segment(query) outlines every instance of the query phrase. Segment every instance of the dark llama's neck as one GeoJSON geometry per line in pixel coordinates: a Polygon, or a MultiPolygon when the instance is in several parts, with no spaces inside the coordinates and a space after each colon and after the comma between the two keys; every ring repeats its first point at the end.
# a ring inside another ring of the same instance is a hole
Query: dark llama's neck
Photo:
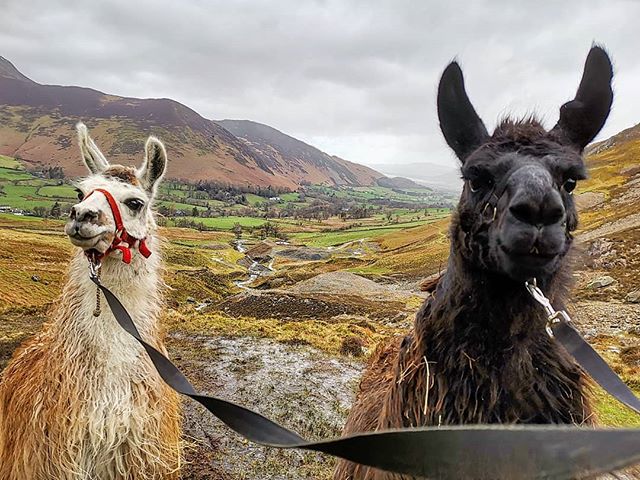
{"type": "MultiPolygon", "coordinates": [[[[561,346],[545,333],[545,312],[529,295],[524,285],[501,276],[468,268],[458,256],[452,253],[447,270],[432,299],[427,300],[417,315],[413,334],[404,341],[400,350],[395,383],[390,392],[383,426],[390,427],[422,425],[484,423],[584,423],[591,415],[585,396],[586,382],[578,367],[561,346]]],[[[562,275],[540,286],[559,307],[566,291],[562,275]]]]}
{"type": "MultiPolygon", "coordinates": [[[[476,339],[481,342],[493,342],[507,346],[512,342],[522,342],[529,338],[534,339],[545,333],[546,316],[541,306],[535,302],[526,289],[524,282],[515,281],[503,275],[475,268],[467,264],[461,256],[452,251],[448,264],[447,270],[440,282],[434,296],[425,305],[416,320],[417,340],[434,328],[461,333],[469,329],[476,331],[480,336],[476,339]]],[[[565,269],[561,269],[552,279],[539,279],[539,285],[557,307],[564,305],[567,294],[566,280],[567,274],[565,269]]]]}

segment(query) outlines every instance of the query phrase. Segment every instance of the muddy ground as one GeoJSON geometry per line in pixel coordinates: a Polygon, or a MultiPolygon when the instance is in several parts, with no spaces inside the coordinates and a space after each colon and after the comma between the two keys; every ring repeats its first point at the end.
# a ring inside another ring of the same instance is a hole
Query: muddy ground
{"type": "MultiPolygon", "coordinates": [[[[169,349],[179,352],[174,360],[186,373],[199,390],[232,400],[265,415],[309,439],[319,439],[339,435],[352,402],[353,394],[362,370],[362,364],[351,359],[333,357],[307,346],[285,345],[267,339],[187,337],[174,333],[169,340],[169,349]]],[[[327,478],[334,464],[332,459],[313,453],[268,449],[248,443],[232,432],[196,402],[184,401],[184,429],[188,444],[184,479],[263,479],[327,478]]]]}

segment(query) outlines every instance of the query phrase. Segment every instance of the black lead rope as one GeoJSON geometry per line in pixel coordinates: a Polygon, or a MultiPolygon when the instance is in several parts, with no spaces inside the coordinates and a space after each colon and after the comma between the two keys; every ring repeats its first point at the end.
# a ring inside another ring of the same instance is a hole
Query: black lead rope
{"type": "Polygon", "coordinates": [[[144,347],[161,378],[174,390],[197,401],[234,431],[250,441],[264,446],[287,449],[300,449],[320,452],[379,469],[417,477],[427,477],[435,479],[567,479],[609,472],[640,462],[640,429],[593,429],[568,426],[524,426],[520,425],[498,426],[466,426],[428,427],[370,432],[315,442],[311,442],[257,413],[228,401],[199,394],[182,373],[169,359],[142,339],[128,312],[114,294],[101,284],[97,276],[92,275],[91,279],[103,293],[117,323],[144,347]]]}
{"type": "Polygon", "coordinates": [[[534,300],[542,306],[547,314],[547,322],[546,329],[549,336],[556,339],[573,357],[580,366],[606,391],[624,405],[640,414],[640,400],[631,390],[611,369],[606,362],[579,333],[572,324],[571,318],[564,309],[556,311],[550,301],[544,294],[537,285],[537,280],[534,278],[525,282],[525,286],[534,300]]]}
{"type": "Polygon", "coordinates": [[[640,400],[631,390],[611,369],[602,357],[585,341],[577,330],[568,322],[561,321],[552,324],[551,328],[555,337],[563,346],[576,360],[581,367],[605,390],[619,401],[640,415],[640,400]]]}

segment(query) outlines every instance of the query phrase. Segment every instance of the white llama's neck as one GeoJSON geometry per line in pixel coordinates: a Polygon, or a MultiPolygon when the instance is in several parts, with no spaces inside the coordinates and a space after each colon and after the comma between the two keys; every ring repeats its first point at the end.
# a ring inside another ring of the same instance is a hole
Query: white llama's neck
{"type": "MultiPolygon", "coordinates": [[[[55,321],[67,350],[70,346],[73,350],[96,349],[109,356],[125,362],[140,353],[142,347],[118,325],[102,295],[101,296],[101,313],[97,318],[93,315],[96,305],[96,287],[90,279],[87,260],[82,252],[78,250],[71,262],[68,282],[63,291],[55,321]]],[[[104,259],[101,271],[101,283],[115,294],[130,314],[143,338],[153,344],[159,346],[158,339],[159,331],[158,318],[162,305],[162,292],[160,240],[150,236],[146,241],[153,254],[146,260],[137,250],[132,249],[133,258],[131,264],[125,264],[117,252],[104,259]]]]}

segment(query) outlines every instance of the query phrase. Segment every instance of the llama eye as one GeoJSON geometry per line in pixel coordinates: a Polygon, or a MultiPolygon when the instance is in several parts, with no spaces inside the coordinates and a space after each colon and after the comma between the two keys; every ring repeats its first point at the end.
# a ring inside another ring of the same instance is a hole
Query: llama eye
{"type": "Polygon", "coordinates": [[[572,193],[573,192],[577,185],[577,181],[574,179],[570,178],[564,182],[563,186],[562,186],[564,190],[568,193],[572,193]]]}
{"type": "Polygon", "coordinates": [[[133,211],[136,212],[140,210],[144,205],[144,202],[138,199],[133,198],[135,199],[131,199],[124,201],[125,205],[133,211]]]}
{"type": "Polygon", "coordinates": [[[81,189],[76,188],[75,191],[76,191],[78,200],[81,201],[83,200],[85,195],[84,194],[81,189]]]}
{"type": "Polygon", "coordinates": [[[467,180],[470,190],[474,193],[482,190],[490,188],[493,184],[493,180],[486,178],[475,178],[467,180]]]}

